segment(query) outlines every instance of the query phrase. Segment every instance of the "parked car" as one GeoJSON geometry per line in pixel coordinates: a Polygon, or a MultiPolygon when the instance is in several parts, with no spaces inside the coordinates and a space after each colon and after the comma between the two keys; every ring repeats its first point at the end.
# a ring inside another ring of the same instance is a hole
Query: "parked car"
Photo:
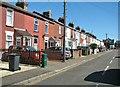
{"type": "Polygon", "coordinates": [[[43,54],[45,53],[41,52],[38,51],[34,48],[30,46],[19,46],[14,45],[10,46],[8,50],[8,54],[12,53],[16,53],[21,55],[21,61],[26,63],[27,62],[31,61],[29,60],[34,60],[39,63],[40,61],[41,63],[42,54],[43,54]]]}
{"type": "MultiPolygon", "coordinates": [[[[65,47],[65,55],[67,59],[72,57],[72,55],[71,51],[69,47],[65,47]]],[[[63,47],[61,47],[62,49],[61,50],[63,56],[63,47]]]]}
{"type": "MultiPolygon", "coordinates": [[[[63,47],[57,46],[53,46],[48,48],[45,50],[52,51],[61,51],[61,55],[63,55],[63,47]]],[[[71,58],[72,54],[71,55],[71,51],[69,47],[65,47],[65,53],[66,59],[71,58]]]]}
{"type": "Polygon", "coordinates": [[[106,51],[106,47],[99,47],[100,52],[102,52],[106,51]]]}

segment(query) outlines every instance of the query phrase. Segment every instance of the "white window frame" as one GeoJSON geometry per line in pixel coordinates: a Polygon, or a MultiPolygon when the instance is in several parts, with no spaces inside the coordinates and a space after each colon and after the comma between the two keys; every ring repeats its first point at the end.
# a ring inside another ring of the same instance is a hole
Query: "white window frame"
{"type": "Polygon", "coordinates": [[[8,46],[8,44],[7,43],[10,42],[12,43],[10,44],[13,45],[13,36],[14,32],[9,31],[5,31],[6,35],[6,43],[5,41],[6,45],[6,47],[4,48],[9,49],[7,48],[11,45],[8,46]],[[11,36],[12,37],[10,41],[7,37],[7,36],[11,36]]]}
{"type": "Polygon", "coordinates": [[[62,32],[62,26],[59,26],[59,33],[61,36],[62,32]]]}
{"type": "Polygon", "coordinates": [[[12,36],[11,35],[5,35],[7,36],[6,39],[6,41],[12,41],[12,38],[12,36]],[[9,36],[11,37],[11,38],[11,39],[8,39],[8,37],[9,36]]]}
{"type": "Polygon", "coordinates": [[[12,27],[13,26],[14,16],[14,10],[10,8],[7,8],[6,15],[6,24],[7,26],[11,26],[12,27]],[[7,19],[8,16],[11,16],[11,24],[9,24],[9,21],[7,19]],[[8,15],[8,11],[11,11],[13,13],[10,15],[8,15]]]}
{"type": "Polygon", "coordinates": [[[49,34],[49,23],[47,22],[45,22],[45,34],[49,34]],[[47,31],[46,28],[46,24],[47,26],[47,31]]]}
{"type": "Polygon", "coordinates": [[[34,18],[34,31],[37,32],[40,30],[38,29],[39,27],[39,20],[36,18],[34,18]],[[37,30],[35,30],[35,24],[37,26],[37,30]],[[36,20],[37,22],[38,23],[35,22],[36,20]]]}
{"type": "Polygon", "coordinates": [[[18,45],[17,42],[18,38],[20,41],[20,46],[21,44],[21,40],[22,42],[21,37],[16,37],[16,45],[18,45]]]}

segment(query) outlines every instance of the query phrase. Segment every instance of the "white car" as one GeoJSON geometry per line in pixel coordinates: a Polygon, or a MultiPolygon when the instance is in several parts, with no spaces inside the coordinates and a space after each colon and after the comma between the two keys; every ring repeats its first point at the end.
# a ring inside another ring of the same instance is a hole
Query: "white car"
{"type": "MultiPolygon", "coordinates": [[[[66,47],[65,48],[65,55],[67,59],[71,58],[72,55],[71,52],[70,48],[66,47]]],[[[63,47],[61,47],[62,48],[61,51],[63,55],[63,47]]]]}

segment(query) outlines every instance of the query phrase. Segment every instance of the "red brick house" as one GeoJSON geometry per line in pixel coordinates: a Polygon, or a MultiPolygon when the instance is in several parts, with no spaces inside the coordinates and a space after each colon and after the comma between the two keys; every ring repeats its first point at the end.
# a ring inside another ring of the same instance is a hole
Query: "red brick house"
{"type": "Polygon", "coordinates": [[[9,3],[5,2],[0,2],[1,6],[0,7],[0,12],[1,14],[0,19],[2,22],[0,24],[0,30],[1,34],[0,38],[3,38],[1,39],[0,40],[0,49],[6,49],[11,45],[19,45],[23,46],[24,45],[31,46],[39,50],[44,49],[51,46],[61,46],[62,44],[63,28],[63,24],[52,19],[53,18],[45,17],[44,15],[33,12],[34,13],[27,11],[27,3],[25,2],[17,2],[16,6],[13,5],[9,3]],[[21,7],[18,7],[19,6],[21,7]]]}

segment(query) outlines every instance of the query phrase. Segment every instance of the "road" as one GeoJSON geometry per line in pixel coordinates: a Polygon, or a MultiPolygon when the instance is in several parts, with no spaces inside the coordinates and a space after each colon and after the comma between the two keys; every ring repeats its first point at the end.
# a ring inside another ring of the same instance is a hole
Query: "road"
{"type": "Polygon", "coordinates": [[[108,85],[112,85],[116,87],[116,86],[120,86],[120,77],[119,73],[120,75],[120,70],[118,65],[119,59],[114,56],[118,55],[118,51],[116,50],[114,50],[104,55],[100,56],[97,58],[83,64],[69,70],[65,72],[61,73],[60,74],[47,79],[37,83],[34,85],[94,85],[94,87],[100,87],[104,85],[104,86],[108,85]]]}

